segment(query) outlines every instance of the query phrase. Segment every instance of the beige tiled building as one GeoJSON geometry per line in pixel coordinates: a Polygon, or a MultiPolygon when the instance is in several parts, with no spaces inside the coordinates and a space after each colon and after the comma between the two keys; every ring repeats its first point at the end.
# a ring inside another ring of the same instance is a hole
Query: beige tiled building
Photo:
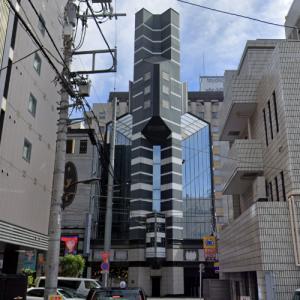
{"type": "Polygon", "coordinates": [[[225,72],[224,104],[220,118],[220,141],[230,141],[230,148],[223,168],[225,176],[223,194],[233,196],[233,211],[234,219],[220,234],[219,248],[221,277],[231,281],[232,299],[240,299],[239,296],[248,296],[252,299],[270,299],[282,300],[291,299],[295,289],[300,287],[299,241],[300,187],[300,162],[299,158],[300,146],[299,142],[300,130],[299,122],[300,116],[299,96],[300,92],[300,42],[291,40],[257,40],[247,42],[237,70],[225,72]]]}

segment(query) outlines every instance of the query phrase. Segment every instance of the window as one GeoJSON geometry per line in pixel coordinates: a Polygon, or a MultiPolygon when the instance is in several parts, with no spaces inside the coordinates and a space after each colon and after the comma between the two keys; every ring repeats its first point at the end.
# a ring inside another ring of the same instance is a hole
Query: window
{"type": "Polygon", "coordinates": [[[276,127],[276,131],[279,132],[279,123],[278,119],[277,104],[275,90],[272,95],[273,97],[273,101],[275,116],[276,127]]]}
{"type": "Polygon", "coordinates": [[[213,126],[212,129],[213,134],[214,133],[218,133],[219,131],[219,127],[213,126]]]}
{"type": "Polygon", "coordinates": [[[36,52],[34,58],[33,66],[37,73],[40,75],[41,69],[41,59],[40,57],[36,52]]]}
{"type": "Polygon", "coordinates": [[[170,79],[170,75],[168,73],[164,72],[162,72],[162,78],[165,80],[169,81],[170,79]]]}
{"type": "Polygon", "coordinates": [[[150,108],[151,104],[150,100],[146,100],[145,102],[144,100],[144,109],[150,108]]]}
{"type": "Polygon", "coordinates": [[[74,152],[75,145],[75,141],[73,139],[69,139],[68,141],[67,139],[66,146],[66,153],[69,154],[73,154],[74,152]]]}
{"type": "Polygon", "coordinates": [[[8,60],[7,71],[5,81],[3,96],[6,98],[8,97],[8,93],[10,81],[11,76],[12,64],[12,60],[10,59],[8,60]]]}
{"type": "Polygon", "coordinates": [[[267,180],[265,180],[265,188],[266,196],[269,197],[269,192],[267,180]]]}
{"type": "Polygon", "coordinates": [[[168,100],[164,100],[163,98],[162,103],[162,107],[168,109],[170,108],[170,104],[168,100]]]}
{"type": "Polygon", "coordinates": [[[269,191],[270,201],[274,202],[272,201],[274,201],[273,197],[272,182],[269,182],[269,191]]]}
{"type": "Polygon", "coordinates": [[[266,146],[268,146],[268,134],[267,129],[266,116],[265,109],[263,109],[263,116],[264,122],[265,136],[266,146]]]}
{"type": "Polygon", "coordinates": [[[162,204],[160,203],[161,197],[161,146],[157,145],[156,145],[154,146],[153,147],[153,202],[152,207],[153,211],[159,212],[161,209],[160,205],[162,204]]]}
{"type": "Polygon", "coordinates": [[[79,288],[81,281],[82,280],[67,280],[59,279],[58,282],[58,287],[64,288],[68,288],[76,290],[79,288]]]}
{"type": "Polygon", "coordinates": [[[106,117],[106,112],[105,111],[101,111],[100,113],[99,111],[99,119],[105,119],[106,117]]]}
{"type": "Polygon", "coordinates": [[[215,169],[216,168],[220,168],[220,161],[219,161],[214,158],[213,163],[213,168],[215,169]]]}
{"type": "Polygon", "coordinates": [[[220,147],[218,146],[213,146],[213,155],[217,155],[220,154],[220,147]]]}
{"type": "Polygon", "coordinates": [[[86,154],[87,152],[87,144],[88,146],[87,140],[80,140],[79,153],[82,154],[86,154]]]}
{"type": "Polygon", "coordinates": [[[169,96],[170,92],[169,87],[165,85],[162,86],[162,91],[164,94],[168,94],[169,96]]]}
{"type": "Polygon", "coordinates": [[[4,122],[5,112],[2,108],[0,114],[0,143],[1,141],[2,133],[4,125],[4,122]]]}
{"type": "Polygon", "coordinates": [[[281,177],[282,191],[283,196],[283,200],[286,201],[286,197],[285,186],[285,182],[284,175],[283,171],[281,172],[280,173],[281,177]]]}
{"type": "Polygon", "coordinates": [[[28,110],[32,115],[34,118],[36,114],[36,111],[37,101],[35,97],[30,93],[29,100],[28,110]]]}
{"type": "Polygon", "coordinates": [[[27,292],[27,296],[36,297],[44,297],[44,289],[34,289],[32,290],[27,292]]]}
{"type": "Polygon", "coordinates": [[[219,137],[219,135],[217,133],[213,133],[212,135],[213,141],[218,141],[219,137]]]}
{"type": "Polygon", "coordinates": [[[202,119],[204,119],[204,112],[198,112],[198,116],[202,119]]]}
{"type": "Polygon", "coordinates": [[[279,195],[278,180],[276,175],[275,179],[275,183],[276,193],[276,197],[277,199],[275,200],[280,201],[279,195]]]}
{"type": "Polygon", "coordinates": [[[273,139],[273,134],[272,119],[271,110],[270,101],[268,101],[268,107],[269,119],[270,131],[271,135],[271,139],[273,139]]]}
{"type": "Polygon", "coordinates": [[[212,112],[212,119],[217,119],[218,117],[218,112],[212,112]]]}
{"type": "Polygon", "coordinates": [[[39,16],[38,27],[42,35],[43,35],[44,37],[46,28],[45,25],[45,21],[41,14],[39,16]]]}
{"type": "Polygon", "coordinates": [[[32,145],[25,137],[24,142],[23,148],[23,152],[22,156],[25,161],[30,162],[32,147],[32,145]]]}
{"type": "Polygon", "coordinates": [[[144,81],[147,81],[151,79],[151,72],[148,72],[144,74],[144,81]]]}
{"type": "Polygon", "coordinates": [[[85,287],[85,288],[89,289],[96,288],[100,287],[93,281],[84,281],[85,287]]]}
{"type": "Polygon", "coordinates": [[[150,86],[146,86],[144,89],[144,95],[146,95],[150,93],[150,86]]]}

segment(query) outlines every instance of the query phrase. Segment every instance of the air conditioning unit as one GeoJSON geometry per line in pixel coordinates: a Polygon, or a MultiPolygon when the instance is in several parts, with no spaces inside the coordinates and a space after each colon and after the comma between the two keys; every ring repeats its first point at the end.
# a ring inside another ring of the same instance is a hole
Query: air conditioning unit
{"type": "Polygon", "coordinates": [[[256,202],[267,201],[267,198],[265,186],[265,177],[263,176],[257,176],[253,183],[252,187],[253,195],[253,202],[256,202]]]}

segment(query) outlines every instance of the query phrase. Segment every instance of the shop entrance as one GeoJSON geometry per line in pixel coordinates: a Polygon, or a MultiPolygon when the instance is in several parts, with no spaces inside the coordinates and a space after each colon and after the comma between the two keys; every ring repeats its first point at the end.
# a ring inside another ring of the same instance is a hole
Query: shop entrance
{"type": "Polygon", "coordinates": [[[160,289],[161,277],[155,276],[156,277],[151,277],[152,281],[152,297],[160,297],[160,289]]]}
{"type": "Polygon", "coordinates": [[[199,279],[200,281],[199,274],[199,269],[198,267],[196,268],[184,268],[184,296],[187,297],[199,297],[199,279]]]}

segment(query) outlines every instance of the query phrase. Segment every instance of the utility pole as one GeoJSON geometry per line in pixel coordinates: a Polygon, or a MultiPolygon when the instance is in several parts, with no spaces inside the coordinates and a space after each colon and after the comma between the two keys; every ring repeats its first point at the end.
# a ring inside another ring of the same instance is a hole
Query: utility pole
{"type": "MultiPolygon", "coordinates": [[[[114,181],[114,173],[113,175],[114,170],[115,150],[116,128],[116,114],[117,98],[115,97],[112,102],[112,127],[110,135],[110,157],[108,169],[108,183],[107,200],[106,207],[105,226],[104,247],[104,251],[109,253],[111,249],[111,242],[112,220],[113,191],[114,181]]],[[[108,281],[109,271],[104,274],[104,287],[108,287],[108,281]]]]}
{"type": "MultiPolygon", "coordinates": [[[[62,207],[62,198],[64,190],[64,179],[66,150],[66,145],[68,118],[69,95],[65,85],[63,83],[61,90],[61,98],[59,106],[59,115],[57,136],[53,182],[48,230],[49,240],[46,264],[46,279],[44,300],[48,300],[49,295],[56,295],[58,270],[59,266],[60,245],[61,231],[62,207]]],[[[72,30],[75,24],[72,24],[70,13],[76,7],[72,0],[69,0],[65,8],[64,19],[64,31],[63,35],[64,43],[64,58],[65,64],[61,75],[66,79],[66,82],[70,82],[69,73],[69,68],[71,63],[72,53],[72,30]]]]}

